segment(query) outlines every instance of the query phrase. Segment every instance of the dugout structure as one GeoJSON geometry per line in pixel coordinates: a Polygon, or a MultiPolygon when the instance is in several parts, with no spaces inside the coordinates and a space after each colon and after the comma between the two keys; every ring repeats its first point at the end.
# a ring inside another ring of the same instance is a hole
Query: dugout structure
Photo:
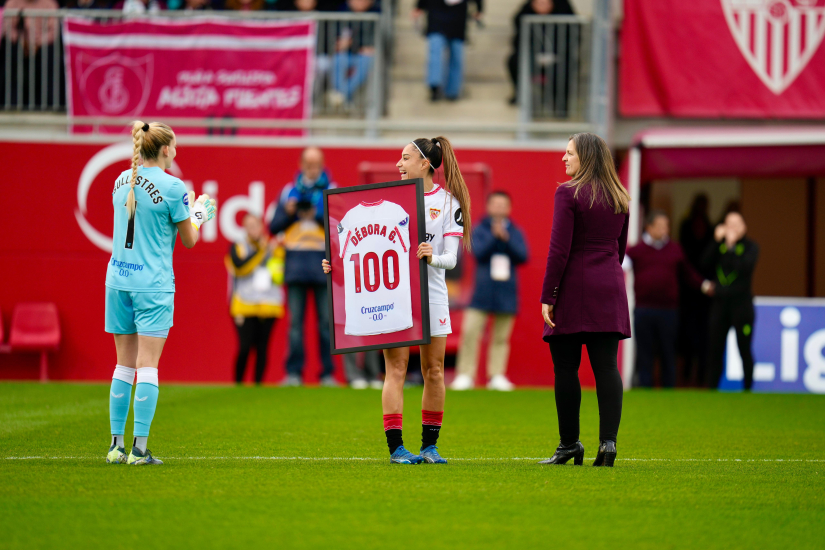
{"type": "MultiPolygon", "coordinates": [[[[706,178],[725,177],[748,178],[805,178],[807,196],[804,202],[807,211],[797,213],[807,218],[806,257],[810,260],[805,264],[807,286],[805,294],[812,297],[820,292],[823,269],[817,269],[817,259],[825,255],[824,225],[817,206],[825,202],[825,128],[821,127],[764,127],[694,128],[674,128],[646,130],[637,134],[620,173],[631,196],[628,246],[636,244],[641,236],[642,215],[640,200],[643,186],[655,180],[683,178],[706,178]]],[[[622,372],[625,389],[630,389],[635,363],[635,345],[632,338],[622,343],[622,372]]],[[[627,282],[631,316],[634,310],[633,278],[628,277],[627,282]]],[[[782,193],[781,187],[776,193],[782,193]]]]}

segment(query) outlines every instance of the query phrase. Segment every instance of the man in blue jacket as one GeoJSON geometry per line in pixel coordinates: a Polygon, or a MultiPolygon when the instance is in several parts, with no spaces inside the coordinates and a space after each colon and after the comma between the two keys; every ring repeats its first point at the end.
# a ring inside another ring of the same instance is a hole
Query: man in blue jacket
{"type": "Polygon", "coordinates": [[[283,232],[286,252],[284,270],[284,281],[287,286],[287,302],[290,320],[289,341],[289,353],[286,366],[287,375],[282,385],[297,386],[302,384],[304,361],[304,318],[308,293],[313,292],[318,323],[320,352],[323,368],[321,376],[321,385],[337,386],[333,373],[333,365],[330,352],[330,340],[326,277],[320,267],[325,255],[325,239],[323,217],[323,190],[335,187],[325,169],[323,152],[315,147],[307,147],[302,153],[299,171],[292,182],[284,187],[273,218],[270,224],[270,234],[275,235],[283,232]]]}
{"type": "Polygon", "coordinates": [[[522,233],[509,219],[511,212],[511,198],[505,191],[495,191],[489,195],[487,202],[487,217],[473,230],[473,250],[477,263],[475,291],[470,306],[464,311],[460,346],[457,357],[457,375],[451,387],[455,390],[466,390],[474,387],[478,362],[479,344],[489,317],[493,316],[493,328],[489,344],[487,372],[488,378],[488,389],[511,392],[513,385],[505,375],[509,357],[510,339],[517,309],[517,292],[515,267],[527,261],[527,245],[522,233]]]}

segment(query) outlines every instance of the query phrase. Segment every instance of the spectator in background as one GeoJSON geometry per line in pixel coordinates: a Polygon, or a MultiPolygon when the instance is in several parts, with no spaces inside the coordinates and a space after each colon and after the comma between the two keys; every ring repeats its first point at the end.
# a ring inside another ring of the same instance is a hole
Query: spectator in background
{"type": "MultiPolygon", "coordinates": [[[[354,95],[366,81],[372,66],[375,52],[376,26],[373,21],[365,22],[350,21],[341,23],[336,45],[336,51],[333,61],[333,89],[330,93],[330,102],[334,107],[351,103],[354,95]]],[[[373,10],[375,0],[347,0],[345,11],[353,13],[365,13],[373,10]]]]}
{"type": "Polygon", "coordinates": [[[275,9],[279,11],[336,11],[341,8],[345,0],[276,0],[275,5],[275,9]]]}
{"type": "Polygon", "coordinates": [[[686,259],[680,245],[669,239],[670,225],[666,213],[654,209],[647,217],[641,242],[627,250],[624,263],[626,269],[633,269],[636,301],[635,316],[635,332],[637,352],[636,369],[641,387],[653,387],[653,369],[657,351],[661,360],[661,387],[670,388],[675,387],[676,367],[676,350],[678,331],[679,284],[680,278],[693,288],[707,292],[711,290],[713,284],[701,277],[686,259]]]}
{"type": "Polygon", "coordinates": [[[264,9],[265,5],[265,0],[225,0],[225,9],[236,11],[259,11],[264,9]]]}
{"type": "Polygon", "coordinates": [[[751,346],[752,333],[755,316],[752,289],[752,279],[759,253],[758,244],[746,237],[747,229],[743,216],[737,212],[729,212],[722,223],[716,227],[714,233],[714,241],[709,244],[703,259],[703,264],[707,270],[715,274],[713,297],[709,321],[709,387],[714,388],[718,386],[723,371],[727,334],[732,326],[735,330],[738,347],[742,360],[744,375],[744,389],[749,392],[752,386],[754,362],[751,346]]]}
{"type": "Polygon", "coordinates": [[[323,219],[323,190],[335,187],[325,169],[323,152],[318,147],[308,147],[301,153],[300,168],[293,181],[284,187],[270,226],[270,233],[274,235],[284,232],[284,246],[286,251],[284,280],[287,286],[287,301],[290,315],[289,352],[286,368],[287,376],[283,384],[289,386],[301,385],[304,365],[304,316],[309,292],[314,295],[318,326],[319,349],[323,367],[321,378],[322,385],[337,386],[333,376],[333,365],[330,353],[329,315],[326,276],[318,267],[325,258],[325,237],[323,219]]]}
{"type": "Polygon", "coordinates": [[[113,9],[120,10],[125,14],[133,15],[146,14],[144,13],[154,14],[167,9],[165,2],[158,0],[121,0],[113,5],[113,9]]]}
{"type": "MultiPolygon", "coordinates": [[[[518,77],[521,40],[521,22],[523,17],[529,15],[574,15],[574,11],[568,0],[528,0],[516,15],[513,20],[514,27],[513,52],[508,59],[507,65],[514,91],[513,95],[509,101],[514,106],[518,100],[518,77]]],[[[531,46],[539,48],[531,52],[530,66],[532,75],[545,76],[556,62],[555,54],[559,49],[559,33],[554,33],[555,44],[548,46],[545,41],[541,41],[537,44],[531,42],[531,46]]],[[[569,48],[565,48],[565,52],[569,52],[569,48]]]]}
{"type": "Polygon", "coordinates": [[[167,6],[169,10],[198,11],[204,11],[219,10],[223,8],[223,0],[167,0],[167,6]]]}
{"type": "MultiPolygon", "coordinates": [[[[707,375],[708,341],[707,325],[710,309],[710,298],[683,283],[680,294],[680,344],[678,348],[684,361],[684,376],[686,384],[704,386],[707,375]]],[[[689,263],[705,277],[709,277],[710,273],[704,273],[701,265],[702,257],[709,243],[713,241],[713,227],[708,216],[709,202],[708,196],[702,193],[695,196],[688,214],[681,223],[679,237],[685,256],[689,263]]]]}
{"type": "Polygon", "coordinates": [[[506,376],[510,345],[510,339],[517,309],[517,295],[515,267],[527,261],[527,245],[522,233],[510,220],[511,208],[511,197],[501,190],[490,194],[487,200],[487,217],[473,230],[473,253],[477,261],[475,290],[470,306],[464,311],[460,346],[457,357],[457,375],[451,387],[455,390],[465,390],[473,388],[475,384],[479,345],[489,316],[493,316],[493,326],[489,346],[487,371],[489,390],[512,391],[513,386],[506,376]]]}
{"type": "Polygon", "coordinates": [[[428,57],[427,80],[431,94],[431,101],[438,101],[444,94],[450,102],[459,99],[462,90],[463,78],[464,43],[466,36],[466,24],[468,16],[468,3],[472,1],[476,4],[475,19],[480,22],[483,10],[482,0],[417,0],[417,8],[413,12],[413,17],[417,24],[423,11],[427,12],[427,35],[429,52],[428,57]],[[449,62],[445,71],[444,64],[445,53],[449,54],[449,62]]]}
{"type": "Polygon", "coordinates": [[[381,379],[381,352],[376,350],[364,352],[344,354],[343,359],[345,374],[348,382],[353,389],[365,389],[369,387],[376,389],[383,389],[383,383],[381,379]],[[363,363],[363,367],[359,367],[359,362],[363,363]]]}
{"type": "MultiPolygon", "coordinates": [[[[43,86],[46,86],[46,105],[55,104],[54,91],[54,79],[52,67],[57,62],[61,71],[60,80],[64,81],[62,60],[58,57],[60,52],[55,50],[54,42],[58,29],[58,20],[55,18],[7,16],[1,19],[2,33],[8,32],[10,36],[0,39],[3,69],[0,73],[0,87],[10,85],[11,96],[10,103],[19,108],[27,105],[31,90],[30,86],[34,86],[34,105],[41,106],[43,86]],[[23,77],[22,96],[17,98],[17,82],[18,72],[24,75],[34,74],[33,83],[28,77],[23,77]],[[49,69],[46,75],[41,74],[44,63],[49,69]],[[5,80],[7,76],[12,80],[7,84],[5,80]],[[6,66],[8,60],[10,66],[6,66]]],[[[35,10],[55,10],[60,7],[55,0],[6,0],[4,9],[35,10]]],[[[61,105],[65,104],[62,91],[57,102],[61,105]]]]}
{"type": "Polygon", "coordinates": [[[284,315],[283,271],[284,263],[283,249],[277,247],[277,238],[267,239],[262,219],[252,214],[248,214],[242,219],[247,238],[232,245],[225,259],[226,266],[232,278],[232,293],[230,305],[230,313],[234,320],[238,334],[239,346],[235,369],[235,381],[241,384],[246,371],[250,351],[254,346],[256,353],[255,384],[261,384],[267,365],[269,338],[276,320],[284,315]]]}
{"type": "Polygon", "coordinates": [[[111,0],[68,0],[61,6],[70,9],[109,9],[111,6],[111,0]]]}

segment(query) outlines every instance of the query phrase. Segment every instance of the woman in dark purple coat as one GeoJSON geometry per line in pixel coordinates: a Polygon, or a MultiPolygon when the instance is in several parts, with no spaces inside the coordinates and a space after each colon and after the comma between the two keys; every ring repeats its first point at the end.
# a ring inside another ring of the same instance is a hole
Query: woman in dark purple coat
{"type": "Polygon", "coordinates": [[[555,193],[554,213],[550,245],[541,297],[542,313],[545,322],[543,339],[549,343],[555,371],[555,395],[561,442],[553,457],[540,464],[564,464],[572,457],[576,465],[583,464],[584,448],[579,439],[579,414],[581,399],[581,388],[578,376],[582,347],[586,345],[596,381],[600,420],[600,445],[594,466],[613,466],[616,454],[616,439],[621,416],[623,385],[617,366],[618,340],[630,337],[630,322],[622,265],[627,241],[629,195],[619,181],[611,154],[604,140],[592,133],[580,133],[571,137],[564,158],[566,173],[572,179],[558,187],[555,193]]]}

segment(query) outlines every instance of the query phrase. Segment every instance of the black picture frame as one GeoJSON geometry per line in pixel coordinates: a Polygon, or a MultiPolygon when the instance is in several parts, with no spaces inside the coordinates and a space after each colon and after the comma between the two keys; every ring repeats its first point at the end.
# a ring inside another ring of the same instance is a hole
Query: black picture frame
{"type": "MultiPolygon", "coordinates": [[[[413,346],[427,345],[431,344],[430,325],[427,260],[423,258],[418,261],[421,305],[422,338],[418,340],[403,341],[381,344],[360,346],[345,348],[336,348],[336,341],[334,311],[334,299],[332,279],[332,274],[327,274],[328,304],[330,331],[330,353],[334,355],[413,346]]],[[[323,190],[324,224],[326,257],[329,262],[331,258],[331,252],[328,197],[336,194],[360,192],[395,187],[414,185],[416,189],[416,206],[418,243],[426,242],[426,224],[424,198],[424,183],[422,178],[401,180],[323,190]]],[[[410,268],[413,269],[411,261],[410,268]]]]}

